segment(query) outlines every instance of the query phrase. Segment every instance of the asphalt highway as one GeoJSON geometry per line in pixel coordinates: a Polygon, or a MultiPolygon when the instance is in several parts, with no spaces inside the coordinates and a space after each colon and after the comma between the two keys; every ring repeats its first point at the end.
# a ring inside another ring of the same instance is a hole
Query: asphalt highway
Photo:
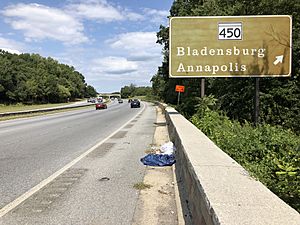
{"type": "Polygon", "coordinates": [[[127,101],[122,104],[113,101],[105,111],[92,108],[30,118],[0,122],[0,224],[81,224],[130,224],[133,216],[139,191],[133,188],[134,184],[143,180],[144,172],[144,167],[139,161],[151,144],[154,131],[154,124],[156,116],[154,107],[149,104],[143,103],[140,108],[131,109],[127,101]],[[49,178],[59,171],[54,180],[49,178]],[[89,150],[89,154],[83,155],[89,150]]]}

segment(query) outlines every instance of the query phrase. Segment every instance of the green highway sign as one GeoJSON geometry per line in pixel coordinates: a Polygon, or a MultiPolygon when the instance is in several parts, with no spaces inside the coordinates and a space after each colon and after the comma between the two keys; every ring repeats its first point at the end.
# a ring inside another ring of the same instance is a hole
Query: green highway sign
{"type": "Polygon", "coordinates": [[[292,32],[292,20],[290,16],[283,15],[281,16],[236,16],[214,17],[172,17],[170,20],[170,77],[176,78],[193,77],[272,77],[276,76],[283,77],[291,75],[292,32]]]}

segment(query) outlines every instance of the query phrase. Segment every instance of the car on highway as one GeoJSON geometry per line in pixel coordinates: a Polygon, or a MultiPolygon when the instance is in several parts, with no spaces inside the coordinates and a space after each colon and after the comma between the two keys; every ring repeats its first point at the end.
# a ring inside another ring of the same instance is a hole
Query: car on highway
{"type": "Polygon", "coordinates": [[[118,103],[123,103],[123,100],[122,99],[118,99],[118,103]]]}
{"type": "Polygon", "coordinates": [[[87,102],[96,103],[96,99],[94,98],[91,98],[87,99],[87,102]]]}
{"type": "Polygon", "coordinates": [[[107,104],[103,102],[99,102],[95,104],[96,110],[101,109],[107,109],[107,104]]]}
{"type": "Polygon", "coordinates": [[[133,99],[130,104],[131,104],[131,108],[140,108],[140,101],[137,99],[133,99]]]}

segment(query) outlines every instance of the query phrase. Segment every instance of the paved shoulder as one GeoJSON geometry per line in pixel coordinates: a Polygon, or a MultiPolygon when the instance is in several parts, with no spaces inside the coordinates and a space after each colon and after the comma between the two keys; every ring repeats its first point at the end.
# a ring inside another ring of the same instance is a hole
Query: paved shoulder
{"type": "MultiPolygon", "coordinates": [[[[133,222],[133,225],[162,225],[160,224],[168,225],[172,225],[179,224],[178,221],[177,210],[175,198],[175,189],[174,184],[177,183],[173,181],[173,175],[172,166],[162,167],[147,167],[143,183],[146,185],[149,185],[149,188],[141,190],[133,222]]],[[[153,146],[158,147],[165,143],[169,141],[169,137],[166,122],[164,116],[159,108],[157,108],[157,117],[155,134],[154,135],[153,146]]]]}

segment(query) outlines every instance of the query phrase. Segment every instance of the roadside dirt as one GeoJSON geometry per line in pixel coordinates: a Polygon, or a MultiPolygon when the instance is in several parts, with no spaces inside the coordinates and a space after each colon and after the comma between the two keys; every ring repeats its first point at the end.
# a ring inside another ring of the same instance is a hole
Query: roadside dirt
{"type": "MultiPolygon", "coordinates": [[[[147,166],[147,167],[143,183],[146,184],[151,185],[151,187],[140,191],[139,199],[136,207],[133,221],[132,225],[172,225],[179,224],[178,221],[175,190],[175,183],[173,176],[173,170],[172,166],[162,167],[155,167],[147,166]]],[[[157,106],[157,119],[155,132],[153,140],[153,144],[152,149],[159,148],[163,144],[169,141],[169,137],[165,117],[160,108],[157,106]]],[[[145,150],[145,154],[149,154],[149,150],[145,150]]]]}

